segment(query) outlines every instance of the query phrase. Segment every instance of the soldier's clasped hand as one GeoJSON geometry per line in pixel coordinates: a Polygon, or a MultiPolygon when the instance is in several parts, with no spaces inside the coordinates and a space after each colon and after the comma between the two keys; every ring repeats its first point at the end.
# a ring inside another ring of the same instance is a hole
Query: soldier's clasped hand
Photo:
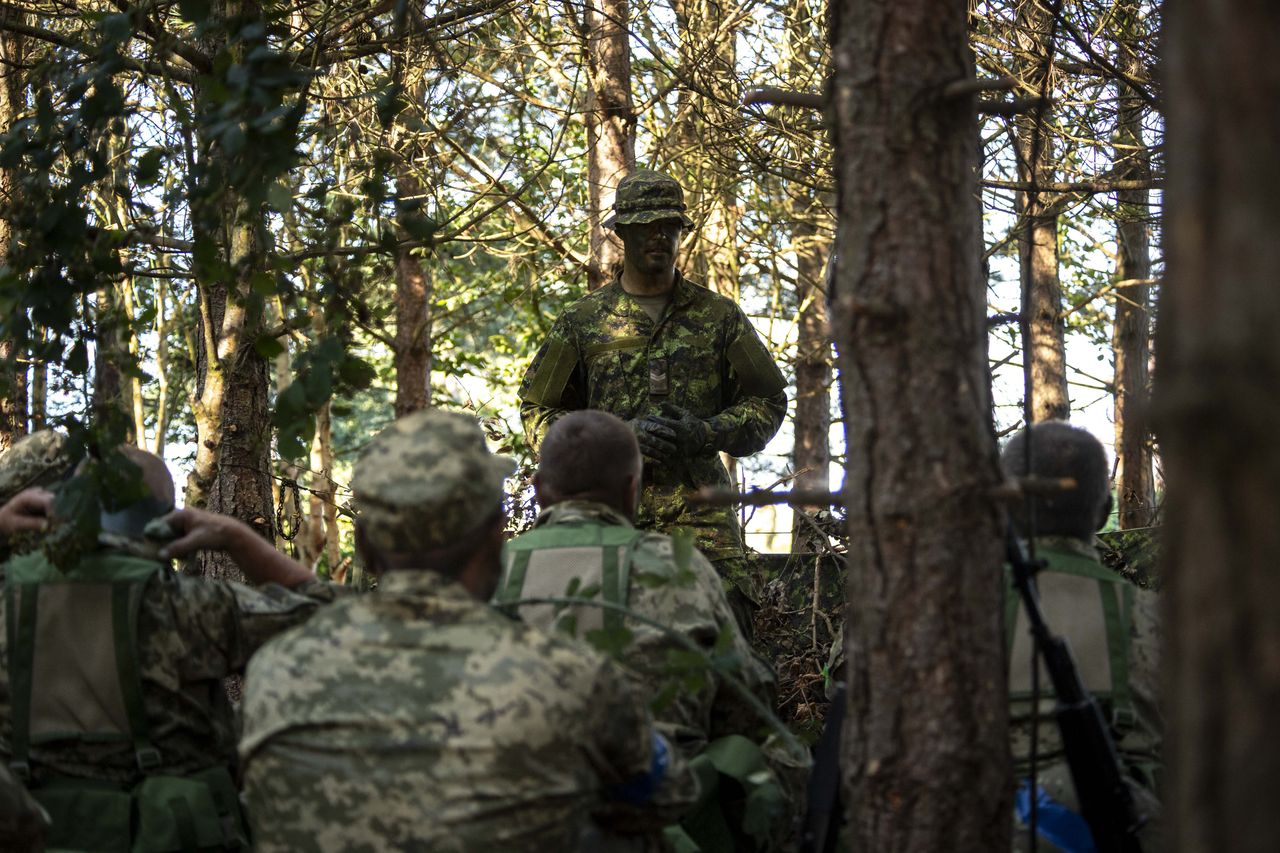
{"type": "Polygon", "coordinates": [[[656,416],[647,416],[628,422],[634,432],[644,460],[652,462],[662,462],[677,452],[677,434],[656,416]]]}
{"type": "Polygon", "coordinates": [[[712,429],[707,422],[694,416],[686,409],[668,401],[661,405],[662,415],[654,416],[654,420],[665,427],[672,433],[677,450],[684,456],[691,456],[704,450],[712,439],[712,429]]]}
{"type": "Polygon", "coordinates": [[[0,541],[6,540],[19,533],[44,531],[52,514],[54,495],[46,489],[35,487],[20,492],[0,508],[0,541]]]}

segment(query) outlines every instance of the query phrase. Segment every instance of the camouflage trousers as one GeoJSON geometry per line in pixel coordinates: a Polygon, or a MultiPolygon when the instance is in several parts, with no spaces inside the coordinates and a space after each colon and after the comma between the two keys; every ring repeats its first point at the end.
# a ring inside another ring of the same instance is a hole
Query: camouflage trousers
{"type": "Polygon", "coordinates": [[[759,608],[758,580],[750,559],[746,557],[734,557],[711,561],[711,564],[721,578],[728,601],[744,637],[750,642],[753,642],[755,613],[759,608]]]}

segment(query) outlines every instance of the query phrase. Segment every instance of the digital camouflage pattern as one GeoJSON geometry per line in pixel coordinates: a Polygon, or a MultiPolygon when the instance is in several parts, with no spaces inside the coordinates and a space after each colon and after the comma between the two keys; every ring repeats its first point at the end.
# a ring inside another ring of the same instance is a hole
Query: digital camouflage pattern
{"type": "MultiPolygon", "coordinates": [[[[1103,607],[1096,579],[1076,574],[1072,562],[1083,559],[1112,575],[1117,589],[1133,592],[1128,617],[1128,641],[1123,664],[1127,670],[1128,708],[1118,714],[1108,691],[1092,689],[1112,727],[1118,753],[1140,809],[1149,819],[1142,838],[1144,849],[1160,849],[1153,845],[1159,832],[1159,803],[1155,795],[1160,774],[1163,719],[1158,702],[1160,634],[1156,593],[1133,586],[1129,581],[1104,569],[1097,548],[1088,543],[1066,536],[1045,536],[1035,538],[1035,556],[1048,564],[1036,577],[1042,586],[1054,578],[1087,585],[1082,597],[1103,607]]],[[[1036,745],[1037,755],[1037,783],[1056,801],[1076,811],[1078,804],[1053,713],[1052,687],[1042,667],[1042,673],[1036,745]]],[[[1011,747],[1019,780],[1028,775],[1031,740],[1031,701],[1014,693],[1010,701],[1011,747]]],[[[1067,637],[1083,673],[1091,664],[1086,640],[1063,627],[1071,615],[1045,610],[1050,629],[1067,637]]],[[[1006,615],[1016,614],[1018,628],[1024,629],[1026,618],[1015,609],[1021,603],[1008,601],[1006,615]]],[[[1029,849],[1025,829],[1015,833],[1015,850],[1029,849]]],[[[1049,851],[1058,849],[1041,839],[1039,849],[1049,851]]]]}
{"type": "MultiPolygon", "coordinates": [[[[150,774],[183,775],[219,764],[233,765],[235,758],[235,725],[222,682],[225,677],[242,671],[249,658],[269,637],[304,620],[342,588],[311,580],[290,591],[272,584],[255,589],[241,584],[184,576],[166,568],[149,582],[142,598],[137,627],[143,705],[151,738],[161,754],[161,763],[150,774]]],[[[142,778],[131,742],[85,743],[72,741],[31,744],[31,780],[35,784],[57,776],[101,780],[133,785],[142,778]]],[[[9,669],[0,666],[0,760],[11,760],[12,714],[9,669]]],[[[0,607],[0,661],[9,661],[9,635],[4,608],[0,607]]],[[[37,551],[14,560],[47,560],[37,551]]]]}
{"type": "Polygon", "coordinates": [[[500,507],[503,497],[503,480],[516,468],[512,460],[491,454],[474,417],[430,408],[401,418],[379,433],[360,455],[351,484],[362,529],[370,544],[389,553],[409,553],[439,549],[476,527],[500,507]]]}
{"type": "Polygon", "coordinates": [[[0,455],[0,504],[6,502],[22,490],[36,486],[48,486],[55,482],[64,474],[69,463],[66,452],[67,437],[55,430],[47,429],[22,437],[0,455]]]}
{"type": "Polygon", "coordinates": [[[618,848],[623,833],[645,833],[663,825],[693,797],[692,781],[675,751],[658,799],[644,807],[607,802],[604,789],[651,771],[653,735],[643,704],[613,665],[587,648],[517,623],[472,598],[465,588],[435,572],[395,571],[383,576],[379,591],[325,608],[310,621],[269,643],[250,663],[244,703],[244,736],[239,749],[246,769],[245,790],[257,849],[264,851],[397,849],[533,851],[618,848]]]}
{"type": "MultiPolygon", "coordinates": [[[[756,656],[740,631],[715,571],[704,557],[691,547],[677,560],[675,543],[670,536],[649,532],[633,544],[627,608],[692,641],[713,658],[729,665],[733,675],[769,710],[774,707],[776,680],[772,670],[756,656]]],[[[733,733],[755,738],[767,732],[767,724],[740,695],[698,663],[689,661],[687,647],[667,632],[635,620],[625,620],[630,637],[623,648],[609,649],[631,674],[641,694],[650,698],[654,718],[679,744],[684,755],[695,755],[711,740],[733,733]]],[[[564,501],[541,511],[533,530],[553,528],[584,531],[602,525],[632,526],[622,514],[603,504],[586,501],[564,501]]],[[[544,610],[534,626],[548,631],[552,621],[544,610]]],[[[599,589],[577,591],[580,596],[599,597],[599,589]]],[[[520,612],[526,622],[535,611],[526,606],[520,612]]],[[[519,546],[521,536],[510,544],[519,546]]]]}
{"type": "Polygon", "coordinates": [[[786,412],[785,380],[772,357],[740,308],[734,302],[684,278],[677,270],[672,299],[656,324],[616,280],[570,306],[558,319],[526,372],[519,394],[524,427],[531,445],[538,447],[550,426],[567,411],[598,408],[625,420],[661,413],[662,402],[671,402],[708,421],[714,434],[711,443],[696,455],[646,467],[637,526],[671,533],[676,527],[692,530],[697,547],[714,563],[736,568],[731,580],[750,598],[758,597],[746,567],[742,530],[734,507],[692,506],[686,498],[701,487],[728,489],[733,485],[717,451],[742,457],[762,450],[780,427],[786,412]]]}
{"type": "Polygon", "coordinates": [[[663,173],[652,170],[638,170],[629,175],[620,182],[615,195],[614,214],[602,224],[608,229],[620,224],[642,224],[678,218],[685,229],[693,228],[693,223],[687,215],[682,189],[675,179],[663,173]]]}

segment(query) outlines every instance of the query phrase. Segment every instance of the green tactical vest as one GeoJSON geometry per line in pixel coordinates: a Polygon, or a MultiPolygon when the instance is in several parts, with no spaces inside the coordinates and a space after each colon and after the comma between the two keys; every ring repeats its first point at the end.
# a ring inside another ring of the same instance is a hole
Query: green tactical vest
{"type": "MultiPolygon", "coordinates": [[[[629,596],[630,575],[634,545],[645,533],[629,526],[587,522],[549,526],[534,529],[508,542],[504,552],[504,577],[495,596],[496,605],[508,604],[524,598],[557,597],[594,597],[619,606],[626,606],[629,596]]],[[[624,614],[614,609],[588,605],[522,604],[517,609],[524,622],[546,630],[562,630],[579,637],[602,628],[612,630],[623,627],[624,614]]]]}
{"type": "MultiPolygon", "coordinates": [[[[1117,739],[1134,727],[1134,716],[1129,677],[1129,659],[1134,587],[1121,577],[1087,557],[1062,550],[1042,547],[1038,554],[1049,564],[1035,576],[1041,604],[1050,629],[1068,640],[1084,685],[1110,713],[1110,722],[1117,739]]],[[[1005,624],[1015,762],[1023,760],[1029,752],[1029,743],[1022,743],[1022,729],[1029,729],[1031,709],[1031,656],[1033,652],[1026,616],[1009,574],[1006,569],[1005,624]]],[[[1051,760],[1062,755],[1061,743],[1052,716],[1054,697],[1051,683],[1041,661],[1040,667],[1040,723],[1037,735],[1037,752],[1042,760],[1051,760]]]]}
{"type": "Polygon", "coordinates": [[[146,585],[168,569],[162,564],[113,552],[92,554],[64,573],[37,552],[15,558],[6,565],[4,590],[9,649],[8,669],[12,696],[12,769],[22,780],[30,780],[29,758],[32,745],[74,741],[130,744],[143,780],[130,789],[100,780],[58,779],[41,782],[30,791],[51,817],[50,849],[157,853],[161,851],[247,849],[247,837],[234,783],[227,768],[215,767],[182,777],[151,773],[162,764],[162,754],[152,741],[144,708],[137,639],[138,618],[146,585]]]}

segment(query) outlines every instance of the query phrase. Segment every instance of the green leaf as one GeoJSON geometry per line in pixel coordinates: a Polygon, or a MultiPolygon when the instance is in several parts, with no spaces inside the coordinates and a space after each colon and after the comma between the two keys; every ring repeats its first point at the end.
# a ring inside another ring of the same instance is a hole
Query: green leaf
{"type": "Polygon", "coordinates": [[[293,202],[293,194],[291,188],[284,184],[280,183],[272,183],[268,189],[267,196],[268,205],[274,210],[282,214],[287,212],[290,208],[293,202]]]}
{"type": "Polygon", "coordinates": [[[208,19],[211,9],[211,0],[179,0],[178,5],[181,16],[186,20],[194,24],[202,24],[208,19]]]}
{"type": "Polygon", "coordinates": [[[264,335],[258,337],[254,343],[255,351],[265,359],[273,359],[280,354],[285,351],[285,347],[276,336],[264,335]]]}

